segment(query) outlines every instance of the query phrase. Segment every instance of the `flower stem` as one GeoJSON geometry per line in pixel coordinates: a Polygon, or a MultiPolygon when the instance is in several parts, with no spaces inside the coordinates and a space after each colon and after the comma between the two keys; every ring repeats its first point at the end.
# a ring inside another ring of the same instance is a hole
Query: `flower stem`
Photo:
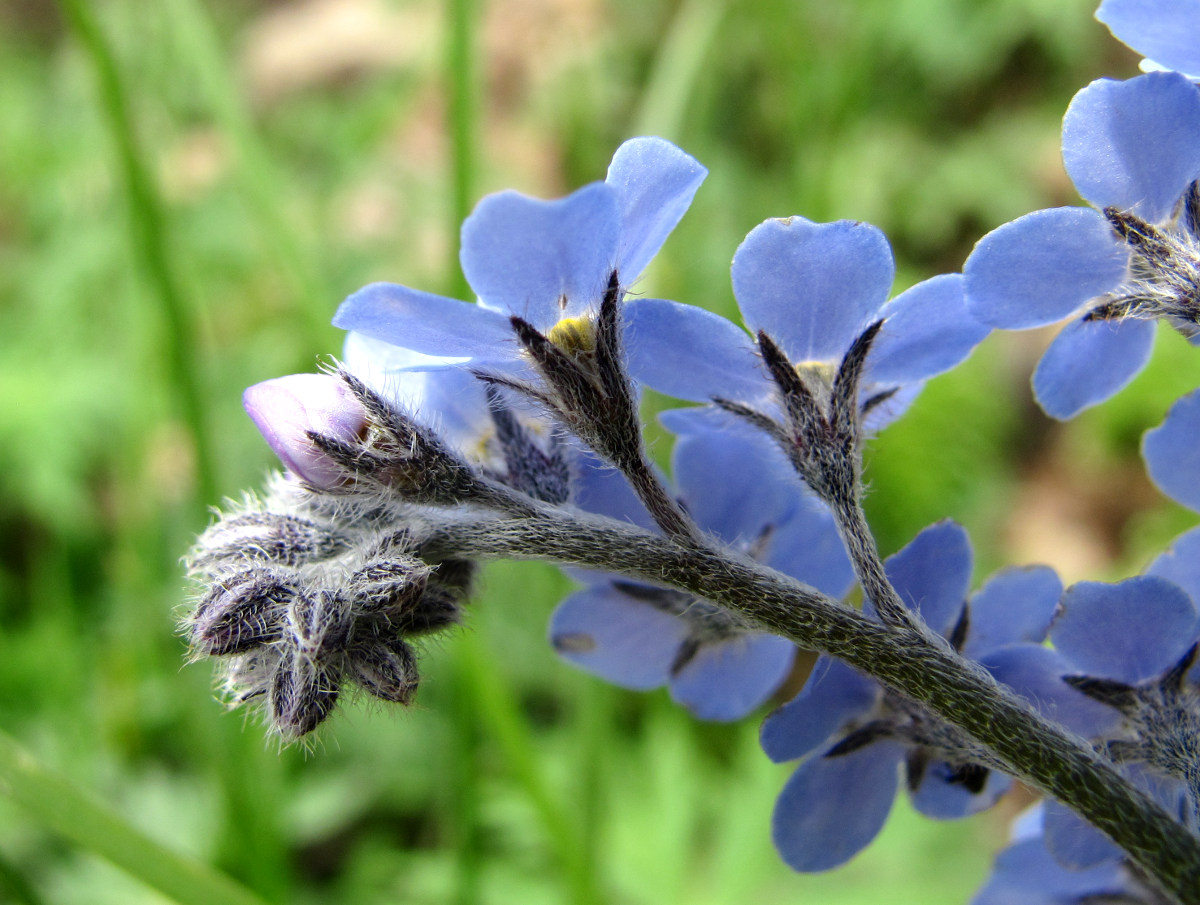
{"type": "Polygon", "coordinates": [[[1140,790],[1129,783],[1085,741],[1041,716],[1028,703],[947,646],[930,643],[926,632],[882,624],[780,573],[728,551],[682,546],[617,521],[547,508],[537,519],[468,521],[441,529],[457,554],[546,559],[560,563],[620,572],[631,577],[684,590],[734,610],[765,630],[839,658],[897,692],[920,703],[991,751],[1010,774],[1078,812],[1123,848],[1179,905],[1200,905],[1200,842],[1140,790]]]}

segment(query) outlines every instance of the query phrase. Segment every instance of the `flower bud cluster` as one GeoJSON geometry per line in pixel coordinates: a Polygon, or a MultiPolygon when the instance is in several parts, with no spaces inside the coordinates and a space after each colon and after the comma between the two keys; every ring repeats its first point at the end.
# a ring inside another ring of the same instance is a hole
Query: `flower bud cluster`
{"type": "MultiPolygon", "coordinates": [[[[412,702],[420,680],[413,640],[458,624],[474,570],[472,562],[452,559],[428,563],[422,556],[423,519],[402,504],[380,505],[379,494],[353,493],[354,483],[340,478],[331,490],[322,491],[305,482],[277,476],[262,499],[250,499],[221,516],[199,539],[188,559],[189,574],[200,586],[198,601],[182,623],[195,658],[210,657],[221,660],[224,690],[231,704],[261,701],[269,724],[285,740],[299,739],[319,726],[331,713],[344,689],[352,685],[381,700],[406,705],[412,702]]],[[[363,482],[378,479],[383,441],[364,438],[360,459],[375,457],[361,474],[363,482]]],[[[328,446],[349,457],[349,444],[342,440],[328,446]]]]}

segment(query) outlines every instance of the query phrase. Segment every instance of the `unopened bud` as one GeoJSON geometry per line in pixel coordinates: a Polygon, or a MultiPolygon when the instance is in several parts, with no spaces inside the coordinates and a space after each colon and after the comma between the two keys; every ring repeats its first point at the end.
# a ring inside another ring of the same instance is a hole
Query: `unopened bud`
{"type": "Polygon", "coordinates": [[[261,571],[246,571],[214,586],[201,602],[191,620],[190,629],[192,643],[197,650],[207,655],[222,656],[238,653],[278,639],[281,635],[284,607],[296,592],[269,574],[261,571]]]}
{"type": "Polygon", "coordinates": [[[372,563],[351,574],[347,584],[346,595],[355,611],[362,614],[377,614],[388,616],[410,610],[420,599],[425,590],[430,571],[428,566],[415,559],[405,558],[372,563]]]}
{"type": "Polygon", "coordinates": [[[311,732],[327,718],[336,704],[339,693],[339,678],[335,672],[297,652],[283,659],[274,675],[269,691],[269,707],[273,724],[285,738],[294,739],[311,732]]]}
{"type": "Polygon", "coordinates": [[[289,470],[315,487],[328,490],[341,486],[345,473],[310,439],[313,433],[348,443],[361,439],[367,425],[367,417],[362,405],[341,379],[328,374],[297,374],[265,381],[250,387],[243,393],[243,406],[274,451],[289,470]]]}
{"type": "Polygon", "coordinates": [[[410,703],[417,690],[419,678],[416,656],[411,647],[399,637],[382,638],[376,643],[354,650],[349,662],[351,678],[372,695],[387,701],[406,705],[410,703]]]}

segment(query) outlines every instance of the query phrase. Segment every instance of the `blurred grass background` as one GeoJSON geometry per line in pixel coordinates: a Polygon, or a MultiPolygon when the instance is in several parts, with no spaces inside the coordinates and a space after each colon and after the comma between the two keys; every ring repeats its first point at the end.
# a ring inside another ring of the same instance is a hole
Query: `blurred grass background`
{"type": "MultiPolygon", "coordinates": [[[[214,502],[257,484],[274,462],[238,404],[243,386],[313,366],[341,343],[327,321],[343,296],[375,278],[457,293],[457,222],[481,194],[508,186],[550,197],[602,176],[613,149],[631,134],[660,133],[696,155],[712,174],[640,288],[733,314],[727,264],[743,234],[767,216],[869,219],[892,237],[902,286],[960,264],[983,232],[1030,209],[1077,200],[1058,160],[1058,122],[1072,94],[1095,76],[1134,74],[1137,60],[1092,20],[1093,0],[762,0],[751,5],[713,0],[301,0],[7,1],[0,7],[0,697],[0,728],[33,756],[0,755],[0,901],[99,905],[170,901],[151,889],[153,852],[122,872],[95,853],[117,837],[39,770],[68,778],[118,820],[276,903],[872,903],[962,903],[979,883],[1004,835],[1004,813],[946,826],[917,820],[901,805],[879,843],[844,870],[811,878],[790,874],[768,844],[769,809],[788,772],[760,755],[756,719],[734,726],[699,725],[658,695],[615,691],[557,662],[542,637],[548,614],[569,585],[550,568],[494,566],[464,631],[428,649],[417,708],[342,707],[314,750],[279,750],[258,725],[214,702],[208,665],[186,666],[174,627],[184,587],[178,562],[214,502]]],[[[870,516],[888,553],[933,519],[951,515],[972,529],[980,577],[1004,561],[1050,561],[1070,580],[1133,572],[1194,519],[1151,488],[1136,457],[1139,438],[1200,375],[1185,342],[1164,333],[1151,368],[1112,404],[1065,427],[1048,423],[1030,403],[1027,378],[1045,335],[996,335],[961,369],[932,383],[913,410],[872,445],[870,516]]],[[[186,884],[188,901],[235,902],[198,882],[186,884]]]]}

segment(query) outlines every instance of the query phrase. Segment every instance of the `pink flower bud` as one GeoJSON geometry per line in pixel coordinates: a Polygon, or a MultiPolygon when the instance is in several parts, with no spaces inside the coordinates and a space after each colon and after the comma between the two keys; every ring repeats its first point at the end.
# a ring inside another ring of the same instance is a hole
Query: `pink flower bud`
{"type": "Polygon", "coordinates": [[[312,432],[349,442],[359,440],[366,426],[366,412],[342,380],[328,374],[297,374],[265,381],[247,388],[243,395],[244,408],[276,454],[291,472],[316,487],[330,490],[342,483],[342,475],[334,463],[314,445],[307,433],[312,432]]]}

